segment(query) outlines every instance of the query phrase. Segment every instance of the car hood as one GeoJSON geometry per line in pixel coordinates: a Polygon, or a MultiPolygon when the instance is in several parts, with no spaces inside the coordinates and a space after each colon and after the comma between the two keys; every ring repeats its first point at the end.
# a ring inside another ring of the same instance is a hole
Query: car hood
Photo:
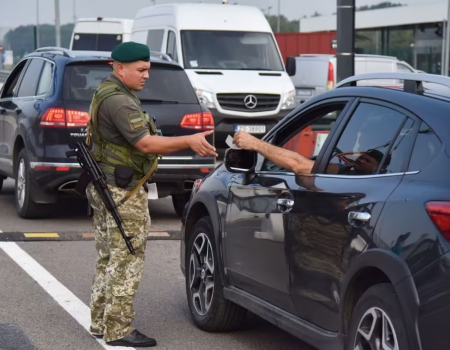
{"type": "Polygon", "coordinates": [[[220,71],[216,70],[212,71],[187,69],[186,72],[189,77],[194,88],[200,89],[214,93],[249,93],[286,94],[295,89],[294,86],[288,75],[284,72],[250,71],[234,71],[228,70],[220,71]]]}

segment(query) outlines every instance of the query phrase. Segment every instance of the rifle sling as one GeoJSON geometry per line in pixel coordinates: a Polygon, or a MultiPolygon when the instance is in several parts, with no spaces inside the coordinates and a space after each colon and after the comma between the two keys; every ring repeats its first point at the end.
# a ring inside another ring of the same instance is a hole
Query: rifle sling
{"type": "Polygon", "coordinates": [[[136,194],[139,190],[150,177],[156,169],[158,163],[154,162],[148,173],[140,180],[134,188],[130,191],[119,201],[118,206],[120,206],[124,204],[129,198],[136,194]]]}

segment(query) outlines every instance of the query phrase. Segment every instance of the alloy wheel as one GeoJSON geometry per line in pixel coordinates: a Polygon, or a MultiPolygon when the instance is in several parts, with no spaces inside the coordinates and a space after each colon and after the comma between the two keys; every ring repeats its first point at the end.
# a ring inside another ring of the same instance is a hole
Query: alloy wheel
{"type": "Polygon", "coordinates": [[[25,160],[22,158],[20,161],[18,169],[17,180],[17,198],[19,207],[22,208],[24,204],[26,191],[26,179],[25,174],[26,170],[25,165],[25,160]]]}
{"type": "Polygon", "coordinates": [[[189,271],[189,284],[192,303],[197,313],[202,316],[206,315],[210,308],[213,300],[214,290],[214,257],[211,243],[206,234],[201,233],[196,236],[191,253],[189,271]]]}
{"type": "Polygon", "coordinates": [[[384,311],[377,307],[373,307],[366,312],[362,318],[359,324],[354,345],[354,350],[399,350],[398,339],[392,323],[388,315],[384,311]]]}

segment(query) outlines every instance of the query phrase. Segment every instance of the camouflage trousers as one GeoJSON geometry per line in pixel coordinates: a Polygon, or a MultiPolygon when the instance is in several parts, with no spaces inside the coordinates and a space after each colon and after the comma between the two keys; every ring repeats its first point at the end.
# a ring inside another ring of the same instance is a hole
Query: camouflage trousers
{"type": "MultiPolygon", "coordinates": [[[[144,265],[146,244],[151,221],[149,216],[147,194],[143,188],[118,209],[126,235],[132,238],[131,242],[135,250],[135,255],[131,255],[121,234],[113,218],[106,208],[91,182],[87,188],[86,194],[94,211],[93,222],[96,249],[98,254],[95,275],[93,283],[90,306],[91,310],[91,324],[90,331],[97,335],[104,335],[103,339],[108,342],[123,338],[135,329],[130,325],[135,316],[133,304],[136,291],[142,278],[144,265]]],[[[118,187],[109,186],[113,198],[116,203],[128,192],[118,187]]]]}

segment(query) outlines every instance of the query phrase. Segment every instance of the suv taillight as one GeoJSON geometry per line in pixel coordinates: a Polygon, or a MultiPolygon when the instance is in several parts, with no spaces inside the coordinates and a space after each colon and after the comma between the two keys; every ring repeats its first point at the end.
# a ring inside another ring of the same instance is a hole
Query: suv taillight
{"type": "Polygon", "coordinates": [[[182,120],[180,126],[184,128],[193,129],[202,131],[213,130],[214,128],[214,120],[213,115],[209,112],[203,112],[190,114],[185,115],[182,120]]]}
{"type": "Polygon", "coordinates": [[[89,119],[89,115],[87,112],[74,110],[66,110],[62,108],[49,108],[44,114],[41,119],[40,123],[40,127],[54,127],[58,128],[69,127],[82,127],[86,126],[89,119]]]}
{"type": "Polygon", "coordinates": [[[327,86],[327,90],[331,90],[334,86],[334,70],[333,63],[331,62],[329,62],[328,71],[327,86]]]}
{"type": "Polygon", "coordinates": [[[426,209],[429,216],[435,225],[447,241],[450,242],[450,202],[440,201],[436,201],[432,202],[428,202],[426,205],[426,209]]]}

